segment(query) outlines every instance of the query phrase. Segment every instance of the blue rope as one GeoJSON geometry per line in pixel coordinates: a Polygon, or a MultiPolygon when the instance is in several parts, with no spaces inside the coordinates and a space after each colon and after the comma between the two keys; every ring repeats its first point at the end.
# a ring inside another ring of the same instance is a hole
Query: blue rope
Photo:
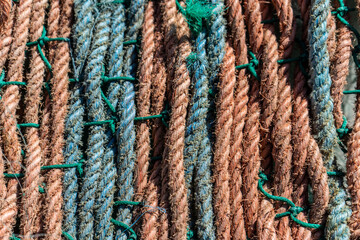
{"type": "Polygon", "coordinates": [[[194,102],[193,106],[194,110],[195,125],[194,132],[195,137],[198,144],[198,149],[197,160],[195,164],[195,199],[196,219],[195,228],[196,226],[197,239],[203,239],[214,240],[216,239],[215,235],[214,216],[212,204],[212,193],[211,168],[212,156],[209,129],[207,125],[207,121],[209,105],[209,100],[208,96],[209,88],[209,83],[207,75],[208,65],[205,47],[206,47],[205,32],[200,33],[195,42],[195,45],[197,53],[197,60],[194,65],[195,69],[194,76],[195,86],[195,90],[193,98],[194,102]]]}
{"type": "MultiPolygon", "coordinates": [[[[312,91],[310,96],[311,100],[311,105],[315,118],[314,125],[314,129],[318,131],[317,135],[319,146],[323,156],[324,163],[328,171],[333,170],[334,154],[334,147],[337,141],[337,135],[333,117],[333,102],[330,95],[331,80],[329,72],[329,57],[327,49],[327,41],[328,35],[326,22],[330,9],[330,0],[313,0],[310,16],[309,29],[309,43],[310,47],[309,56],[311,67],[311,79],[312,91]]],[[[341,183],[333,178],[329,178],[329,188],[331,196],[329,203],[330,212],[326,226],[326,235],[327,239],[349,239],[350,235],[349,229],[347,225],[347,221],[351,214],[351,210],[346,204],[346,193],[341,183]]]]}
{"type": "MultiPolygon", "coordinates": [[[[70,88],[69,110],[65,125],[66,144],[64,150],[65,164],[71,164],[76,163],[82,158],[83,154],[81,147],[82,145],[83,121],[85,108],[84,107],[83,91],[84,93],[83,83],[74,83],[73,89],[70,88]]],[[[83,48],[85,46],[89,46],[91,34],[90,32],[93,20],[92,7],[93,1],[75,0],[74,3],[76,22],[74,26],[74,38],[77,43],[76,46],[76,68],[75,73],[77,79],[80,72],[79,68],[84,61],[85,63],[85,56],[83,48]]],[[[76,168],[71,168],[64,172],[63,185],[64,211],[63,230],[75,239],[77,235],[77,224],[78,220],[77,215],[77,204],[79,183],[76,172],[76,168]]]]}
{"type": "MultiPolygon", "coordinates": [[[[101,164],[101,175],[98,188],[99,195],[96,201],[96,205],[98,208],[96,211],[96,223],[95,233],[98,240],[112,240],[114,235],[113,231],[114,227],[113,224],[109,224],[112,218],[114,197],[116,169],[115,167],[114,160],[116,153],[116,142],[113,134],[111,128],[107,126],[104,140],[106,142],[104,155],[101,164]]],[[[110,23],[110,20],[113,15],[113,7],[112,0],[101,0],[99,20],[104,18],[104,25],[102,31],[107,35],[103,34],[104,47],[108,47],[111,43],[110,39],[110,35],[112,32],[112,27],[110,23]],[[108,40],[107,45],[105,42],[108,40]]],[[[107,98],[113,106],[113,95],[111,99],[107,98]]],[[[111,107],[108,112],[107,116],[111,116],[111,107]]]]}
{"type": "MultiPolygon", "coordinates": [[[[99,201],[101,195],[99,185],[101,173],[102,167],[102,160],[104,156],[104,147],[106,137],[104,133],[104,126],[100,125],[89,126],[89,136],[87,140],[87,148],[86,150],[87,160],[84,165],[84,174],[80,196],[80,209],[79,216],[80,220],[79,227],[79,239],[92,239],[94,236],[94,230],[97,230],[97,223],[100,222],[104,214],[99,206],[103,203],[99,201]]],[[[85,70],[87,75],[85,84],[86,88],[86,104],[88,115],[88,121],[100,121],[104,120],[104,108],[101,93],[101,82],[102,84],[101,73],[108,44],[109,46],[110,24],[110,11],[103,7],[99,12],[99,15],[96,20],[89,58],[85,70]]]]}
{"type": "MultiPolygon", "coordinates": [[[[120,119],[117,131],[118,151],[118,171],[119,175],[117,184],[119,188],[118,199],[125,201],[132,201],[134,193],[133,178],[135,167],[136,155],[134,150],[135,140],[135,136],[134,119],[136,114],[135,105],[135,93],[133,83],[128,81],[120,81],[121,93],[118,108],[120,119]]],[[[127,13],[127,17],[129,24],[126,34],[126,39],[130,40],[137,39],[143,22],[145,0],[132,0],[127,13]]],[[[125,53],[123,67],[123,76],[136,77],[137,61],[137,55],[136,46],[132,45],[127,45],[125,53]]],[[[119,208],[115,219],[128,225],[131,224],[132,215],[129,207],[125,206],[119,208]]],[[[119,229],[116,233],[116,239],[127,239],[126,235],[119,229]]],[[[113,72],[113,74],[119,74],[114,72],[113,72]]]]}

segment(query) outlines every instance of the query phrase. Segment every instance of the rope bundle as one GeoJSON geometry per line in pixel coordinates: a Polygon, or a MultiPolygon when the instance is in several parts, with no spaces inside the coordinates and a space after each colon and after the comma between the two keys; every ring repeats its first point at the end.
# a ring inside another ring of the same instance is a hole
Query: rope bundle
{"type": "Polygon", "coordinates": [[[343,110],[343,94],[358,94],[360,90],[355,89],[344,92],[354,68],[360,67],[358,59],[360,34],[351,24],[359,19],[349,19],[349,12],[360,10],[349,8],[345,0],[299,0],[295,2],[287,0],[260,1],[256,0],[136,0],[132,1],[94,0],[34,0],[4,1],[0,2],[0,125],[0,236],[4,239],[162,239],[265,239],[357,239],[360,235],[358,165],[359,97],[357,101],[354,126],[346,117],[352,114],[343,110]]]}

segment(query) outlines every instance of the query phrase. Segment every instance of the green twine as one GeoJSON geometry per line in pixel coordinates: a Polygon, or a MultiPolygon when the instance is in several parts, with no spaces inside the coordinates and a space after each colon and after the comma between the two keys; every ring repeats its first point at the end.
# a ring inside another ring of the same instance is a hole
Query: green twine
{"type": "Polygon", "coordinates": [[[134,230],[130,227],[124,223],[121,222],[114,219],[111,219],[111,222],[115,225],[119,227],[124,229],[123,233],[124,232],[129,231],[130,233],[130,237],[129,235],[128,240],[137,240],[137,236],[134,230]]]}
{"type": "MultiPolygon", "coordinates": [[[[77,163],[69,164],[64,164],[52,165],[42,166],[41,169],[42,170],[58,169],[71,168],[76,168],[79,174],[79,176],[82,176],[83,172],[82,165],[83,167],[84,161],[85,160],[81,160],[77,163]]],[[[25,176],[23,173],[15,173],[11,174],[7,173],[4,173],[4,177],[9,178],[21,178],[25,176]]]]}
{"type": "Polygon", "coordinates": [[[360,93],[360,90],[347,90],[342,92],[344,93],[342,94],[356,94],[360,93]]]}
{"type": "Polygon", "coordinates": [[[33,123],[23,123],[21,124],[17,124],[17,126],[18,128],[29,127],[39,128],[41,126],[39,124],[33,123]]]}
{"type": "Polygon", "coordinates": [[[259,65],[259,61],[256,57],[255,54],[250,51],[248,51],[249,56],[250,54],[251,59],[249,63],[247,64],[239,65],[234,68],[238,69],[242,69],[247,68],[252,75],[258,80],[260,80],[259,76],[257,75],[256,70],[255,68],[259,65]]]}
{"type": "Polygon", "coordinates": [[[345,18],[344,20],[344,15],[348,12],[352,10],[345,6],[343,0],[338,0],[340,6],[335,10],[331,12],[334,15],[350,30],[353,32],[357,40],[358,44],[352,51],[353,58],[355,63],[358,68],[360,68],[360,63],[357,57],[357,56],[360,52],[360,35],[356,28],[351,25],[345,18]]]}
{"type": "Polygon", "coordinates": [[[186,3],[186,9],[184,9],[181,5],[178,0],[176,0],[176,4],[179,10],[184,16],[188,24],[190,29],[193,33],[195,36],[199,34],[203,27],[203,20],[205,20],[209,19],[212,14],[215,7],[215,5],[207,3],[206,1],[202,0],[187,0],[186,3]]]}
{"type": "Polygon", "coordinates": [[[22,239],[15,237],[14,235],[10,237],[10,240],[20,240],[22,239]]]}
{"type": "Polygon", "coordinates": [[[125,201],[115,201],[114,204],[114,206],[128,205],[135,206],[145,206],[145,203],[143,202],[126,201],[125,201]]]}
{"type": "Polygon", "coordinates": [[[69,42],[71,41],[67,38],[61,38],[63,37],[55,38],[49,38],[45,35],[47,34],[45,27],[43,27],[43,29],[41,37],[37,40],[33,42],[29,42],[25,45],[28,46],[37,46],[37,49],[41,58],[51,73],[52,71],[52,67],[50,63],[46,57],[43,51],[42,52],[42,47],[44,46],[46,42],[57,41],[69,42]]]}
{"type": "Polygon", "coordinates": [[[260,171],[259,175],[258,186],[259,190],[268,198],[276,201],[280,201],[285,203],[291,207],[286,212],[282,213],[276,215],[275,218],[280,218],[286,216],[290,216],[291,219],[302,227],[318,229],[323,227],[322,226],[318,224],[313,224],[301,221],[295,217],[301,212],[305,210],[304,209],[300,207],[295,205],[292,201],[284,197],[271,195],[272,194],[267,193],[263,187],[264,183],[269,180],[268,179],[266,175],[260,171]]]}
{"type": "Polygon", "coordinates": [[[347,120],[345,116],[343,114],[343,122],[340,128],[336,130],[340,139],[341,139],[347,134],[351,132],[351,129],[349,129],[345,126],[347,126],[347,120]]]}
{"type": "Polygon", "coordinates": [[[64,231],[62,231],[62,234],[66,239],[71,240],[75,240],[70,234],[64,231]]]}
{"type": "Polygon", "coordinates": [[[338,171],[331,171],[327,172],[328,177],[329,176],[333,176],[344,177],[345,175],[345,173],[338,171]]]}

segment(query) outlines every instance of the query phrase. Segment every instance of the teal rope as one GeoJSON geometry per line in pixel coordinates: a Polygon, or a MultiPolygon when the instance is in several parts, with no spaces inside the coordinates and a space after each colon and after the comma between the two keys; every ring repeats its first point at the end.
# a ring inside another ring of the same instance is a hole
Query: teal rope
{"type": "Polygon", "coordinates": [[[276,201],[280,201],[285,203],[290,206],[290,207],[287,212],[281,213],[276,215],[275,218],[280,218],[286,216],[290,216],[292,220],[298,224],[303,227],[317,229],[324,227],[318,224],[315,224],[304,222],[296,218],[296,217],[300,212],[304,211],[304,209],[300,207],[295,205],[292,201],[284,197],[272,195],[272,194],[267,193],[263,187],[264,183],[269,180],[268,179],[267,177],[264,173],[260,172],[259,174],[258,187],[261,192],[268,198],[276,201]]]}

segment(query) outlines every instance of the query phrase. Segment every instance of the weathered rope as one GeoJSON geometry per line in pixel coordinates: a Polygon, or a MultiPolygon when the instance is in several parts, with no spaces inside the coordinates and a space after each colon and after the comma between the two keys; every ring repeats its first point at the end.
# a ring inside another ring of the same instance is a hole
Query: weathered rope
{"type": "MultiPolygon", "coordinates": [[[[17,126],[16,111],[20,99],[18,86],[11,85],[6,89],[2,99],[1,118],[3,124],[4,150],[4,156],[8,159],[9,163],[8,169],[9,169],[13,172],[19,172],[21,169],[20,163],[22,158],[20,144],[17,132],[17,126]]],[[[8,81],[23,81],[23,67],[26,43],[28,38],[28,31],[30,20],[32,0],[25,0],[16,5],[16,18],[14,26],[13,39],[10,49],[9,56],[12,56],[9,60],[8,77],[8,81]]],[[[16,220],[18,209],[17,203],[18,183],[18,179],[9,179],[7,186],[7,193],[3,207],[0,212],[0,237],[9,238],[16,220]]]]}
{"type": "MultiPolygon", "coordinates": [[[[256,220],[258,219],[259,197],[259,193],[257,183],[258,175],[260,168],[260,134],[259,130],[260,124],[260,108],[259,83],[255,78],[251,78],[251,83],[252,83],[249,94],[247,121],[245,122],[243,146],[244,154],[242,159],[243,175],[243,185],[242,190],[244,198],[243,204],[245,212],[245,224],[247,237],[252,239],[255,235],[256,220]]],[[[263,27],[261,23],[261,19],[260,4],[258,0],[247,0],[245,7],[245,17],[249,34],[250,46],[255,56],[260,56],[260,49],[263,39],[263,27]]],[[[264,228],[258,228],[259,230],[264,228]]]]}
{"type": "MultiPolygon", "coordinates": [[[[40,178],[41,156],[41,152],[39,134],[39,129],[31,127],[30,128],[26,128],[25,137],[27,145],[26,151],[25,164],[26,169],[24,185],[24,194],[22,208],[22,227],[21,231],[25,239],[29,239],[33,233],[37,233],[40,229],[40,221],[35,219],[39,218],[40,208],[40,199],[38,186],[40,178]]],[[[27,89],[25,98],[26,108],[25,121],[38,124],[39,120],[40,96],[42,90],[43,78],[45,70],[44,64],[37,50],[33,49],[31,52],[32,56],[30,71],[28,75],[27,89]]],[[[41,37],[44,21],[47,2],[46,0],[34,0],[32,8],[30,31],[30,41],[34,41],[41,37]]]]}
{"type": "MultiPolygon", "coordinates": [[[[314,124],[317,131],[320,149],[323,155],[323,160],[328,171],[333,169],[334,153],[334,146],[336,143],[336,131],[332,114],[333,110],[332,100],[330,94],[331,81],[329,73],[329,56],[326,46],[326,42],[328,38],[328,32],[326,28],[326,23],[328,15],[330,11],[329,1],[325,0],[314,0],[312,3],[309,25],[309,43],[310,47],[309,57],[311,68],[311,78],[312,92],[310,97],[315,118],[314,124]]],[[[347,226],[347,221],[351,214],[351,211],[345,203],[346,193],[340,183],[332,177],[329,181],[330,196],[329,207],[330,211],[326,228],[326,238],[347,239],[350,237],[350,232],[347,226]]]]}
{"type": "MultiPolygon", "coordinates": [[[[84,2],[81,0],[76,0],[74,3],[75,23],[73,28],[74,32],[73,38],[77,44],[76,43],[75,53],[76,53],[74,74],[79,81],[70,86],[70,91],[69,110],[66,122],[65,129],[66,142],[64,151],[65,161],[66,164],[73,164],[79,162],[83,155],[82,147],[83,125],[85,110],[85,101],[83,96],[84,92],[83,82],[80,81],[81,67],[86,58],[85,54],[80,54],[84,46],[89,48],[91,35],[93,16],[92,14],[91,1],[84,2]]],[[[79,220],[77,214],[78,207],[76,203],[78,199],[79,181],[78,177],[76,173],[76,169],[70,169],[64,173],[63,183],[64,209],[63,229],[71,236],[74,238],[77,236],[77,224],[79,220]]]]}
{"type": "MultiPolygon", "coordinates": [[[[274,125],[272,133],[273,155],[275,165],[274,170],[275,173],[273,185],[275,189],[275,195],[283,196],[287,198],[291,198],[292,187],[291,176],[292,155],[291,140],[291,124],[292,102],[290,82],[290,63],[285,63],[280,66],[278,71],[279,81],[279,85],[278,92],[279,96],[278,101],[278,108],[275,114],[274,125]]],[[[282,0],[280,1],[273,1],[279,20],[281,36],[279,42],[279,57],[282,59],[290,58],[295,37],[295,21],[290,0],[282,0]]],[[[281,218],[277,224],[278,236],[281,239],[291,239],[291,229],[289,226],[289,218],[281,218]]],[[[281,212],[285,208],[280,208],[277,212],[281,212]]]]}
{"type": "MultiPolygon", "coordinates": [[[[79,239],[90,239],[94,237],[95,223],[95,219],[100,221],[101,217],[101,213],[97,211],[97,199],[103,189],[99,189],[100,175],[102,167],[101,161],[104,156],[105,135],[103,126],[96,125],[90,127],[87,142],[86,155],[87,159],[84,166],[84,176],[79,194],[80,203],[79,208],[79,239]]],[[[94,33],[90,49],[89,60],[85,68],[85,84],[87,93],[86,98],[86,104],[88,115],[88,120],[93,121],[99,121],[104,120],[104,107],[101,94],[101,73],[106,51],[109,43],[110,27],[110,19],[111,13],[108,8],[101,8],[95,22],[94,33]]],[[[91,2],[90,8],[95,8],[95,2],[91,2]]]]}
{"type": "MultiPolygon", "coordinates": [[[[243,181],[241,159],[244,151],[242,147],[243,137],[243,131],[247,112],[248,94],[249,89],[248,74],[246,73],[246,69],[240,69],[237,74],[237,78],[235,86],[234,99],[234,107],[232,133],[232,145],[230,151],[230,158],[229,171],[230,177],[229,181],[230,191],[230,209],[231,217],[230,232],[233,239],[236,240],[246,239],[246,235],[244,217],[244,211],[242,202],[243,198],[241,190],[243,181]]],[[[246,37],[246,32],[244,18],[242,11],[242,7],[237,0],[226,1],[227,6],[229,7],[228,14],[228,24],[233,37],[232,38],[232,44],[234,48],[236,65],[248,64],[246,37]]]]}
{"type": "MultiPolygon", "coordinates": [[[[346,83],[346,79],[349,72],[349,66],[351,54],[351,49],[352,45],[351,38],[351,32],[349,28],[337,18],[337,41],[336,50],[334,58],[334,62],[331,74],[332,83],[331,90],[331,94],[334,104],[334,117],[335,125],[337,129],[341,128],[343,121],[343,114],[341,106],[344,88],[346,83]]],[[[345,7],[346,0],[335,1],[335,6],[337,9],[341,9],[345,7]]],[[[341,17],[348,21],[348,19],[345,15],[346,12],[340,12],[336,13],[341,17]]]]}
{"type": "MultiPolygon", "coordinates": [[[[50,165],[62,164],[64,161],[63,152],[64,140],[63,136],[65,127],[65,118],[67,113],[68,91],[68,79],[70,56],[69,46],[67,42],[59,42],[57,46],[58,51],[54,59],[53,70],[53,78],[51,79],[53,100],[52,103],[52,126],[53,124],[51,142],[52,148],[50,156],[51,160],[50,165]]],[[[49,239],[57,239],[61,238],[62,232],[62,169],[50,169],[47,175],[47,192],[48,210],[46,220],[47,220],[46,229],[49,239]]],[[[59,35],[65,38],[69,38],[71,30],[70,26],[72,15],[73,0],[66,0],[68,1],[63,1],[60,10],[60,26],[58,32],[59,35]]]]}
{"type": "MultiPolygon", "coordinates": [[[[118,158],[119,168],[118,166],[119,179],[118,183],[120,188],[118,197],[122,200],[132,200],[134,193],[134,188],[133,177],[135,169],[136,154],[135,149],[135,133],[134,120],[136,112],[135,107],[135,98],[134,83],[127,81],[123,81],[119,83],[122,90],[118,104],[118,108],[120,119],[117,131],[118,151],[118,158]]],[[[126,39],[137,39],[143,22],[145,0],[137,0],[132,2],[131,0],[126,17],[129,23],[125,36],[126,39]]],[[[124,58],[124,62],[122,67],[122,71],[125,76],[131,77],[135,77],[137,69],[137,55],[136,46],[132,45],[127,45],[125,51],[124,58]]],[[[129,208],[125,208],[123,209],[119,209],[117,215],[117,220],[129,225],[133,216],[129,208]]],[[[126,236],[120,231],[116,231],[116,239],[126,239],[126,236]]]]}
{"type": "Polygon", "coordinates": [[[10,17],[11,8],[12,0],[1,0],[0,3],[0,27],[3,27],[7,22],[10,17]]]}

